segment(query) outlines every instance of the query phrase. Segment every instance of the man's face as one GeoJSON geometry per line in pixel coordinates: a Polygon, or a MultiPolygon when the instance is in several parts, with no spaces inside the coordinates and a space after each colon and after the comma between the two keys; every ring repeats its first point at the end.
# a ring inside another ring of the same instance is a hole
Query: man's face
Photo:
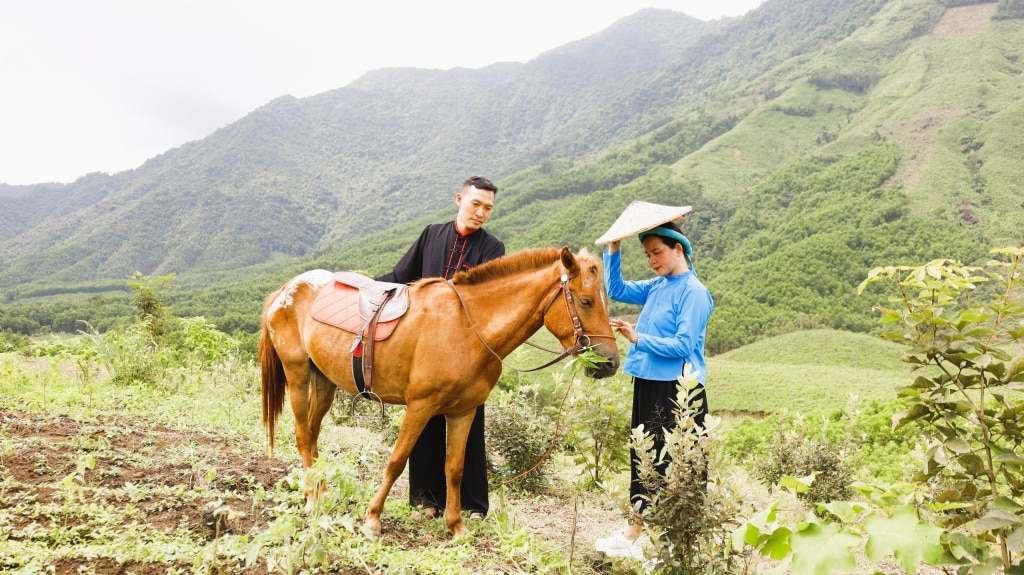
{"type": "Polygon", "coordinates": [[[495,195],[493,191],[481,189],[474,187],[464,188],[456,197],[456,202],[459,207],[457,218],[458,229],[463,233],[471,233],[481,228],[491,215],[493,208],[495,195]]]}

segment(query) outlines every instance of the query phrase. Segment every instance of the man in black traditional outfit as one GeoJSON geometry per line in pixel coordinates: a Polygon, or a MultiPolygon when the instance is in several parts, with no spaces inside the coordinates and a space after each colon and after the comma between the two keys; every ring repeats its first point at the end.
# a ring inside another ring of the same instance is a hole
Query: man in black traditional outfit
{"type": "MultiPolygon", "coordinates": [[[[399,283],[409,283],[424,277],[440,277],[451,279],[456,272],[466,270],[502,256],[505,252],[504,243],[481,228],[492,214],[497,187],[486,178],[475,176],[466,180],[456,198],[459,209],[455,220],[445,223],[428,225],[413,245],[389,274],[381,276],[378,280],[399,283]]],[[[447,489],[444,469],[446,437],[446,422],[443,415],[437,415],[428,421],[409,458],[409,498],[411,506],[424,506],[424,513],[428,518],[437,516],[445,506],[447,489]]],[[[488,486],[484,428],[484,405],[477,408],[467,441],[460,507],[470,512],[470,518],[482,518],[488,512],[488,486]]]]}

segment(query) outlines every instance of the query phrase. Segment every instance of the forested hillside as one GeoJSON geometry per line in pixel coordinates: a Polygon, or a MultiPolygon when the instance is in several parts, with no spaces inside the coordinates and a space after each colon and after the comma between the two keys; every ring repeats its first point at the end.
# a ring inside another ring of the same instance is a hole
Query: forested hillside
{"type": "MultiPolygon", "coordinates": [[[[512,251],[539,246],[589,247],[632,199],[695,207],[684,226],[696,249],[695,268],[717,300],[707,345],[716,354],[767,336],[813,327],[871,331],[877,295],[856,296],[856,287],[871,267],[949,257],[975,261],[996,245],[1020,244],[1024,228],[1022,71],[1018,47],[1024,44],[1024,22],[1019,2],[971,3],[932,0],[844,1],[770,0],[744,18],[707,24],[663,11],[644,11],[591,38],[557,49],[527,64],[499,64],[480,70],[387,70],[375,72],[344,88],[305,100],[283,97],[208,138],[155,158],[132,174],[92,175],[67,188],[46,187],[30,194],[0,192],[0,207],[15,206],[29,215],[20,232],[0,234],[0,287],[8,303],[0,311],[0,329],[73,329],[77,318],[110,327],[127,308],[118,292],[130,270],[175,275],[181,288],[172,295],[176,315],[205,315],[227,331],[256,329],[263,296],[296,272],[315,267],[381,273],[393,265],[426,223],[453,217],[456,186],[470,172],[492,175],[501,188],[489,227],[512,251]],[[68,196],[49,218],[38,201],[47,194],[68,196]],[[120,214],[105,232],[80,223],[102,221],[105,214],[120,214]],[[481,97],[459,101],[468,86],[481,97]]],[[[647,275],[637,243],[625,242],[625,272],[634,278],[647,275]]]]}
{"type": "MultiPolygon", "coordinates": [[[[677,59],[684,48],[717,26],[666,10],[644,10],[596,35],[552,51],[528,63],[499,63],[477,70],[388,69],[371,72],[345,87],[304,99],[282,96],[201,140],[168,151],[136,169],[111,176],[95,173],[66,186],[41,186],[10,201],[0,195],[0,209],[11,221],[26,222],[16,233],[0,233],[0,289],[27,285],[71,284],[104,278],[121,278],[137,270],[150,274],[218,271],[298,256],[429,214],[451,200],[452,190],[467,176],[481,172],[496,180],[551,156],[546,147],[574,115],[602,109],[677,59]]],[[[604,146],[595,137],[587,136],[598,149],[604,146]]]]}

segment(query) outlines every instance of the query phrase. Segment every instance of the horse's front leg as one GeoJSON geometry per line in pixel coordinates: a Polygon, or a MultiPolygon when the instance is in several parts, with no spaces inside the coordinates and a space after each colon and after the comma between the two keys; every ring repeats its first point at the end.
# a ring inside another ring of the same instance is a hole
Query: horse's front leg
{"type": "Polygon", "coordinates": [[[462,520],[461,505],[461,486],[464,468],[467,441],[477,408],[473,407],[465,412],[455,415],[446,415],[447,432],[445,469],[447,486],[446,507],[444,516],[446,525],[456,538],[469,533],[462,520]]]}
{"type": "Polygon", "coordinates": [[[385,469],[384,479],[377,492],[371,500],[364,524],[374,534],[379,535],[381,531],[381,516],[386,499],[394,483],[404,470],[412,450],[428,421],[435,413],[422,404],[409,404],[407,408],[397,439],[385,469]]]}

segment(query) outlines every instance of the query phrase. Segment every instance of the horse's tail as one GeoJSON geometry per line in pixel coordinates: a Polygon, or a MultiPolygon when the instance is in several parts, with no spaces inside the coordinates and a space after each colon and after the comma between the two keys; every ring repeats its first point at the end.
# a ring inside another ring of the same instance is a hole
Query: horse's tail
{"type": "Polygon", "coordinates": [[[275,444],[274,438],[275,434],[276,421],[282,412],[286,380],[282,363],[274,346],[271,337],[266,314],[264,313],[261,321],[262,329],[258,349],[259,360],[261,365],[262,377],[262,420],[268,437],[270,452],[272,456],[275,444]]]}

